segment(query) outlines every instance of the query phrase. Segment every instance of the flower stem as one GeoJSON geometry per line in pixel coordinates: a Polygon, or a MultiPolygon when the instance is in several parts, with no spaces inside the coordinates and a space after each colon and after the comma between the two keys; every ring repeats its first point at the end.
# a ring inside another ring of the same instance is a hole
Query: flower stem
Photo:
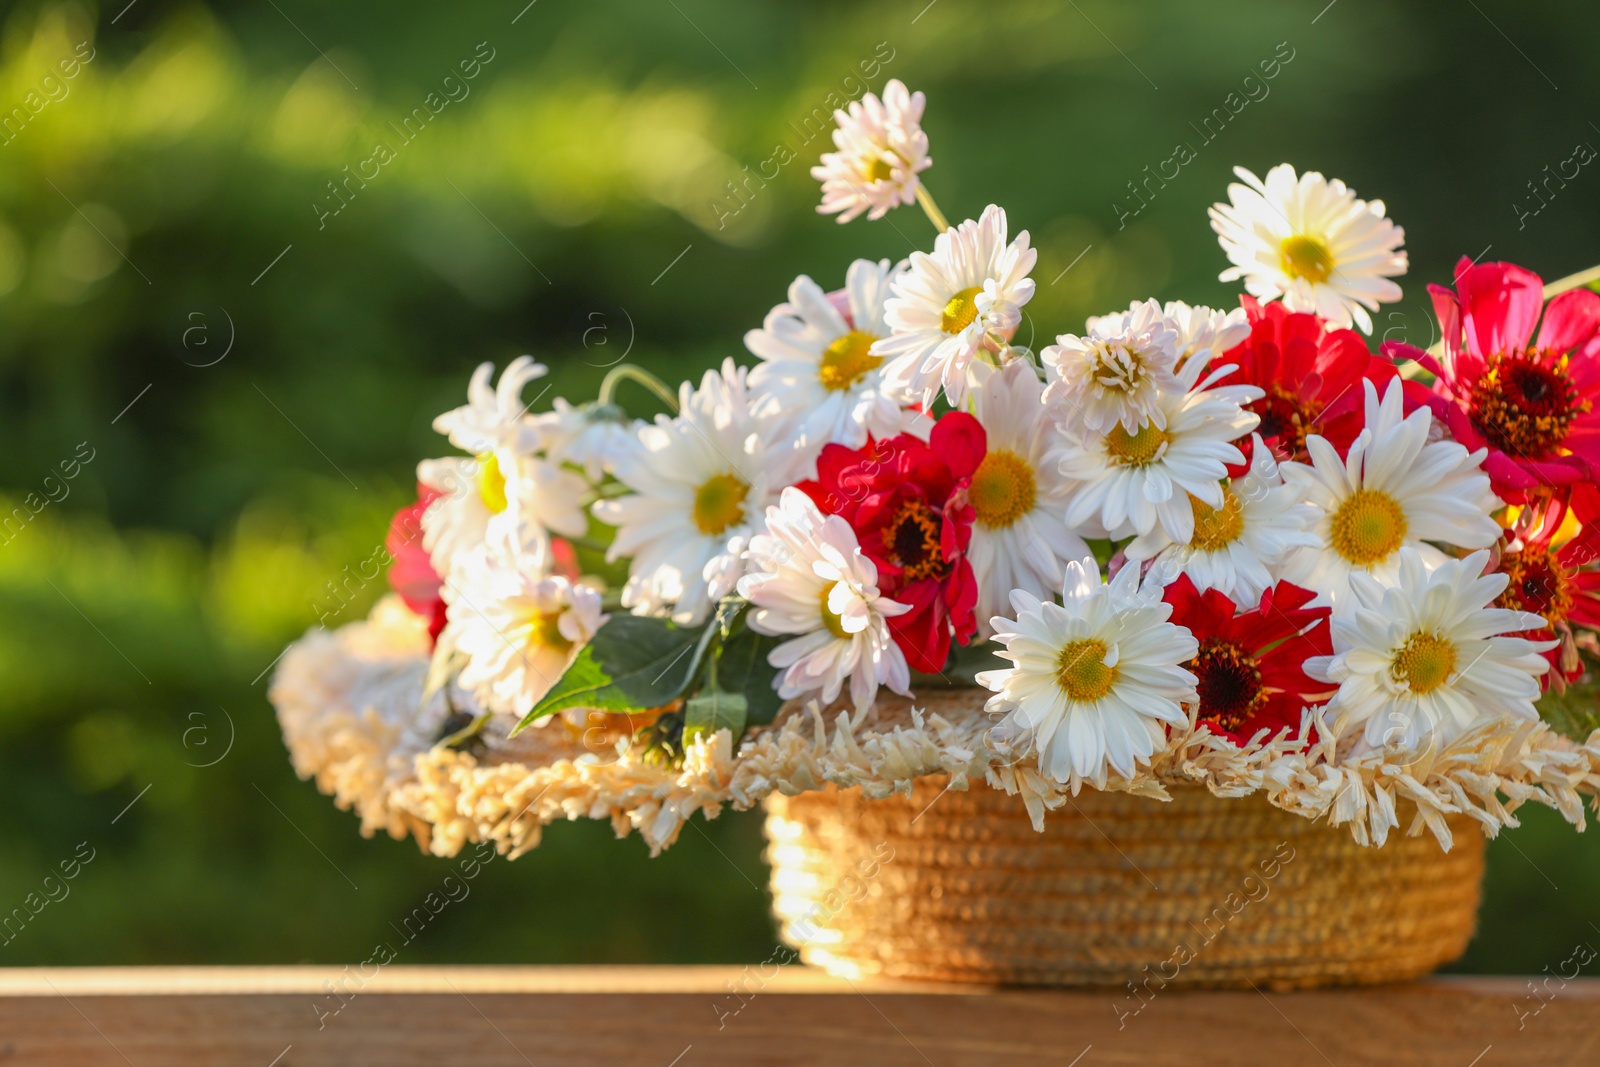
{"type": "Polygon", "coordinates": [[[631,364],[621,364],[612,368],[603,379],[598,392],[597,401],[601,404],[611,404],[617,388],[623,380],[631,380],[650,389],[675,415],[680,411],[677,397],[663,381],[642,367],[631,364]]]}
{"type": "Polygon", "coordinates": [[[916,196],[919,204],[935,227],[942,233],[950,229],[949,223],[934,201],[931,195],[919,180],[916,191],[916,196]]]}
{"type": "Polygon", "coordinates": [[[1595,266],[1583,271],[1564,277],[1545,286],[1543,295],[1547,301],[1555,296],[1572,289],[1587,286],[1600,279],[1600,266],[1595,266]]]}

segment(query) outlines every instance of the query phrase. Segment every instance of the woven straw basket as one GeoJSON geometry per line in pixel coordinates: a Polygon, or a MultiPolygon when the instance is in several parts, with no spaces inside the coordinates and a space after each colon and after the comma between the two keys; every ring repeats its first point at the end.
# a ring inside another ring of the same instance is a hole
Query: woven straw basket
{"type": "Polygon", "coordinates": [[[945,790],[942,780],[923,779],[911,795],[867,800],[855,788],[768,798],[766,823],[777,916],[804,960],[850,977],[866,974],[941,980],[1066,985],[1186,985],[1288,988],[1384,982],[1418,977],[1460,956],[1474,932],[1486,841],[1472,822],[1451,820],[1456,845],[1445,854],[1432,836],[1392,836],[1380,849],[1357,845],[1348,831],[1279,811],[1260,798],[1220,799],[1200,789],[1174,790],[1171,803],[1090,789],[1047,817],[1044,832],[1035,832],[1019,798],[975,784],[967,791],[945,790]]]}

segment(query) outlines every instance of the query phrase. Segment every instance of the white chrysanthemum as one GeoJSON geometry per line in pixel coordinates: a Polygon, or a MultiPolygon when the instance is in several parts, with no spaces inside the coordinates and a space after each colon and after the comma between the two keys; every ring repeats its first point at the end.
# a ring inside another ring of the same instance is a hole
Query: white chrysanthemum
{"type": "Polygon", "coordinates": [[[1163,313],[1176,330],[1178,337],[1176,345],[1179,365],[1189,358],[1209,355],[1218,358],[1250,337],[1251,327],[1246,311],[1241,307],[1224,312],[1203,306],[1193,306],[1181,301],[1170,301],[1163,305],[1163,313]]]}
{"type": "Polygon", "coordinates": [[[560,397],[553,401],[553,410],[536,417],[545,454],[552,462],[580,467],[591,481],[598,482],[611,470],[618,456],[635,446],[638,427],[643,425],[641,420],[629,418],[619,406],[593,403],[575,406],[560,397]]]}
{"type": "Polygon", "coordinates": [[[1444,745],[1480,723],[1508,720],[1538,721],[1534,702],[1541,692],[1539,678],[1550,666],[1541,653],[1556,644],[1504,635],[1543,628],[1546,624],[1540,615],[1492,606],[1510,579],[1503,573],[1483,574],[1489,555],[1483,551],[1433,564],[1411,548],[1400,550],[1394,584],[1386,585],[1359,571],[1351,577],[1352,608],[1331,620],[1334,656],[1308,659],[1307,672],[1339,686],[1329,710],[1342,712],[1351,725],[1363,727],[1362,740],[1369,749],[1392,744],[1414,749],[1424,742],[1444,745]]]}
{"type": "Polygon", "coordinates": [[[848,105],[848,110],[836,110],[833,140],[838,151],[822,154],[820,164],[811,168],[811,176],[822,183],[822,201],[817,210],[824,214],[839,213],[839,223],[849,222],[867,211],[869,219],[878,219],[894,207],[914,203],[919,185],[918,174],[930,166],[928,138],[919,125],[926,104],[923,92],[910,93],[902,82],[895,78],[886,84],[882,98],[870,92],[848,105]]]}
{"type": "Polygon", "coordinates": [[[1061,474],[1076,482],[1065,517],[1070,527],[1092,536],[1099,531],[1112,538],[1149,535],[1158,525],[1173,542],[1186,545],[1194,536],[1195,516],[1191,496],[1215,510],[1225,507],[1222,483],[1229,465],[1243,463],[1243,454],[1232,442],[1257,427],[1260,418],[1242,406],[1264,394],[1257,386],[1238,385],[1210,388],[1215,381],[1233,370],[1232,365],[1221,366],[1199,381],[1209,365],[1209,357],[1189,358],[1176,375],[1179,389],[1156,394],[1162,419],[1145,423],[1132,434],[1115,422],[1107,433],[1094,432],[1068,407],[1052,406],[1051,413],[1062,433],[1064,442],[1057,454],[1061,474]]]}
{"type": "Polygon", "coordinates": [[[870,706],[880,685],[909,696],[909,667],[890,633],[887,620],[911,608],[879,594],[876,565],[862,553],[853,530],[840,516],[824,516],[805,493],[791,486],[783,491],[778,505],[766,509],[766,531],[751,538],[748,573],[739,581],[739,592],[750,601],[749,627],[761,634],[798,636],[776,647],[768,662],[782,672],[774,684],[784,699],[818,693],[823,704],[834,702],[848,679],[853,704],[859,711],[870,706]]]}
{"type": "Polygon", "coordinates": [[[975,514],[967,555],[978,587],[977,614],[980,637],[990,635],[989,618],[1007,611],[1011,591],[1018,588],[1045,599],[1062,586],[1065,563],[1090,555],[1087,546],[1067,525],[1065,515],[1070,483],[1059,474],[1053,455],[1060,437],[1041,400],[1043,387],[1032,365],[1019,358],[999,370],[977,366],[978,382],[974,389],[975,415],[986,432],[987,453],[972,477],[967,495],[975,514]]]}
{"type": "Polygon", "coordinates": [[[417,481],[441,494],[423,515],[423,544],[436,571],[447,576],[461,556],[490,538],[548,563],[548,532],[580,537],[588,527],[580,502],[587,488],[582,479],[535,455],[543,440],[537,419],[528,415],[521,394],[526,383],[546,374],[546,369],[525,356],[513,361],[502,374],[497,388],[489,387],[493,364],[483,363],[473,374],[468,390],[469,404],[438,416],[433,427],[472,456],[425,460],[418,465],[417,481]]]}
{"type": "Polygon", "coordinates": [[[1188,629],[1170,623],[1171,606],[1162,602],[1156,585],[1140,588],[1139,567],[1125,566],[1108,585],[1102,585],[1092,558],[1068,564],[1062,606],[1019,591],[1012,595],[1017,620],[994,618],[995,640],[1006,647],[995,654],[1013,662],[1013,668],[978,673],[977,681],[996,692],[985,708],[1008,715],[1000,730],[1013,736],[1032,736],[1042,775],[1076,789],[1086,780],[1103,789],[1109,769],[1128,779],[1165,743],[1165,724],[1185,724],[1183,704],[1197,701],[1196,677],[1180,665],[1196,656],[1199,644],[1188,629]]]}
{"type": "Polygon", "coordinates": [[[1104,433],[1120,423],[1130,434],[1149,421],[1164,429],[1164,412],[1158,401],[1159,393],[1181,389],[1174,375],[1179,353],[1177,330],[1156,301],[1132,302],[1128,311],[1089,318],[1086,335],[1063,334],[1057,337],[1057,343],[1042,350],[1041,359],[1051,379],[1045,400],[1059,411],[1061,421],[1079,421],[1092,431],[1104,433]]]}
{"type": "Polygon", "coordinates": [[[1471,453],[1455,440],[1430,440],[1433,418],[1425,406],[1404,417],[1402,383],[1397,379],[1390,383],[1380,403],[1374,384],[1365,381],[1365,426],[1343,460],[1327,440],[1314,434],[1306,441],[1312,464],[1285,463],[1280,470],[1298,497],[1316,507],[1315,546],[1294,549],[1285,559],[1280,577],[1318,593],[1312,605],[1340,608],[1349,595],[1352,572],[1366,572],[1385,585],[1396,582],[1401,548],[1414,547],[1431,566],[1447,557],[1429,542],[1468,549],[1489,548],[1500,536],[1501,528],[1491,515],[1500,505],[1481,466],[1486,450],[1471,453]]]}
{"type": "Polygon", "coordinates": [[[856,259],[848,269],[844,291],[832,299],[810,278],[802,275],[790,285],[787,302],[772,308],[761,329],[747,332],[745,346],[764,361],[751,370],[749,381],[755,415],[780,427],[773,435],[814,456],[826,442],[862,448],[869,434],[879,439],[893,436],[905,428],[901,399],[885,391],[880,357],[871,353],[872,344],[889,333],[882,314],[892,283],[904,266],[856,259]]]}
{"type": "Polygon", "coordinates": [[[759,531],[765,510],[782,487],[792,483],[793,454],[770,451],[749,406],[744,370],[726,359],[721,372],[707,371],[698,390],[685,383],[680,387],[680,415],[663,416],[638,431],[639,444],[617,459],[614,475],[632,493],[594,504],[595,516],[619,528],[607,556],[611,560],[631,557],[630,576],[623,592],[623,604],[640,613],[660,613],[671,607],[671,617],[681,624],[697,624],[705,618],[713,602],[730,593],[744,569],[743,555],[750,536],[759,531]]]}
{"type": "Polygon", "coordinates": [[[1129,561],[1155,560],[1153,571],[1167,585],[1180,573],[1187,574],[1200,592],[1216,588],[1239,605],[1256,605],[1265,591],[1276,583],[1280,564],[1290,549],[1317,543],[1309,528],[1319,513],[1301,500],[1295,489],[1284,484],[1280,469],[1258,434],[1253,434],[1252,464],[1247,474],[1223,487],[1223,505],[1218,509],[1190,496],[1194,520],[1193,538],[1185,544],[1174,543],[1159,526],[1125,546],[1129,561]]]}
{"type": "Polygon", "coordinates": [[[1222,281],[1244,280],[1247,291],[1262,301],[1281,297],[1290,311],[1315,313],[1341,327],[1355,325],[1368,334],[1373,329],[1368,311],[1401,298],[1401,288],[1390,279],[1406,273],[1408,263],[1403,230],[1386,217],[1383,201],[1362,201],[1338,179],[1328,180],[1316,171],[1298,176],[1286,162],[1270,169],[1264,181],[1240,166],[1234,172],[1245,184],[1228,185],[1229,204],[1216,203],[1210,210],[1211,224],[1233,266],[1219,276],[1222,281]]]}
{"type": "Polygon", "coordinates": [[[1036,285],[1028,276],[1037,258],[1025,230],[1009,243],[1005,210],[990,204],[977,221],[969,220],[938,235],[933,253],[912,252],[909,269],[896,279],[883,316],[892,334],[873,345],[871,353],[889,360],[884,372],[890,387],[909,399],[931,404],[942,386],[951,403],[959,406],[967,396],[967,369],[981,346],[998,350],[997,338],[1009,340],[1021,320],[1021,307],[1031,299],[1036,285]]]}
{"type": "Polygon", "coordinates": [[[491,388],[489,382],[493,372],[493,364],[485,361],[475,369],[469,384],[467,404],[440,415],[433,422],[433,430],[448,437],[455,446],[476,456],[505,449],[516,455],[529,454],[539,448],[540,438],[536,421],[529,416],[521,395],[527,383],[544,376],[548,369],[528,356],[521,356],[508,365],[502,373],[497,387],[491,388]]]}
{"type": "Polygon", "coordinates": [[[558,576],[548,576],[527,556],[501,553],[486,547],[473,552],[445,587],[448,623],[440,641],[466,658],[457,680],[486,710],[523,716],[547,693],[606,619],[598,592],[558,576]]]}

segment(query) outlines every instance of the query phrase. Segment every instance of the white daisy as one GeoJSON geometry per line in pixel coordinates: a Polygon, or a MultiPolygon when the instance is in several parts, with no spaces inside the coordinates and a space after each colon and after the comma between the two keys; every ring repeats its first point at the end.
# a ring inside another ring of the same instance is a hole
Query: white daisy
{"type": "Polygon", "coordinates": [[[1289,311],[1314,312],[1338,326],[1373,330],[1368,311],[1401,298],[1401,288],[1390,279],[1406,273],[1408,263],[1403,230],[1386,217],[1383,201],[1362,201],[1339,180],[1311,171],[1297,177],[1292,165],[1285,163],[1270,169],[1264,182],[1248,170],[1236,166],[1235,173],[1245,184],[1228,185],[1229,204],[1216,203],[1210,210],[1211,224],[1233,266],[1219,276],[1222,281],[1244,280],[1247,291],[1263,301],[1281,297],[1289,311]]]}
{"type": "Polygon", "coordinates": [[[612,469],[617,457],[634,446],[638,428],[643,425],[641,420],[629,418],[624,410],[613,404],[590,403],[574,406],[562,398],[555,398],[552,411],[536,416],[545,454],[553,463],[578,466],[592,482],[598,482],[612,469]]]}
{"type": "Polygon", "coordinates": [[[1241,307],[1224,312],[1203,306],[1193,306],[1181,301],[1171,301],[1163,305],[1163,314],[1176,330],[1178,337],[1176,345],[1179,365],[1189,358],[1208,354],[1218,358],[1250,337],[1251,328],[1246,311],[1241,307]]]}
{"type": "Polygon", "coordinates": [[[485,363],[476,368],[469,387],[469,403],[436,418],[434,428],[473,456],[425,460],[418,465],[417,481],[441,493],[423,515],[423,544],[436,571],[447,576],[460,556],[491,538],[547,562],[549,531],[579,537],[588,527],[580,505],[587,486],[582,479],[537,456],[543,438],[536,419],[528,415],[521,394],[526,383],[546,374],[545,368],[524,355],[504,370],[497,388],[488,386],[493,364],[485,363]]]}
{"type": "Polygon", "coordinates": [[[1167,585],[1180,573],[1187,574],[1200,592],[1217,588],[1237,604],[1253,606],[1276,581],[1278,567],[1291,548],[1317,544],[1309,528],[1318,516],[1317,510],[1302,501],[1294,488],[1284,484],[1280,469],[1258,434],[1253,434],[1252,466],[1244,476],[1222,487],[1223,503],[1219,509],[1190,496],[1195,525],[1191,541],[1177,544],[1159,527],[1127,544],[1125,552],[1130,561],[1155,560],[1153,571],[1167,585]]]}
{"type": "Polygon", "coordinates": [[[681,625],[697,624],[705,618],[713,602],[730,593],[744,569],[743,555],[750,536],[759,531],[765,510],[783,486],[793,483],[791,454],[769,451],[749,406],[744,370],[726,359],[721,372],[707,371],[698,390],[685,383],[680,387],[680,415],[662,416],[638,431],[638,444],[616,460],[614,475],[632,494],[595,503],[594,515],[618,528],[607,559],[631,558],[630,574],[621,602],[639,613],[669,613],[681,625]]]}
{"type": "Polygon", "coordinates": [[[824,214],[839,213],[839,223],[849,222],[867,211],[869,219],[878,219],[894,207],[914,203],[920,182],[918,174],[933,164],[928,157],[928,138],[919,125],[926,103],[923,92],[910,93],[902,82],[895,78],[886,84],[882,98],[870,93],[833,114],[837,125],[832,137],[838,151],[822,154],[820,165],[811,168],[811,176],[822,183],[822,201],[817,210],[824,214]]]}
{"type": "Polygon", "coordinates": [[[1317,508],[1316,546],[1296,548],[1285,558],[1280,577],[1318,593],[1312,605],[1340,607],[1349,595],[1352,572],[1366,572],[1385,585],[1396,582],[1401,548],[1414,547],[1429,564],[1443,563],[1445,555],[1428,542],[1468,549],[1488,548],[1500,538],[1501,528],[1491,515],[1500,505],[1481,466],[1486,450],[1471,453],[1455,440],[1430,440],[1434,426],[1429,408],[1421,407],[1404,417],[1401,381],[1391,381],[1380,403],[1373,383],[1365,381],[1365,426],[1343,460],[1327,440],[1315,434],[1306,440],[1312,464],[1285,463],[1280,470],[1299,498],[1317,508]]]}
{"type": "Polygon", "coordinates": [[[1067,526],[1065,515],[1070,483],[1059,474],[1053,455],[1060,437],[1041,400],[1043,387],[1032,365],[1020,358],[997,370],[981,365],[974,390],[975,414],[987,434],[987,453],[970,480],[968,495],[975,516],[967,554],[978,586],[977,613],[980,637],[990,635],[989,618],[1007,611],[1011,590],[1022,589],[1037,597],[1050,597],[1062,585],[1065,563],[1090,555],[1087,545],[1067,526]]]}
{"type": "Polygon", "coordinates": [[[1053,406],[1051,412],[1064,437],[1057,455],[1060,473],[1076,482],[1066,514],[1068,526],[1094,536],[1098,530],[1113,538],[1150,534],[1158,525],[1173,542],[1186,545],[1194,535],[1195,513],[1190,497],[1216,510],[1226,507],[1221,482],[1229,465],[1243,463],[1243,454],[1232,442],[1257,427],[1260,418],[1242,406],[1264,395],[1259,387],[1243,385],[1209,387],[1234,368],[1226,364],[1199,380],[1210,364],[1208,358],[1190,358],[1177,373],[1178,390],[1161,390],[1156,398],[1162,419],[1145,423],[1131,434],[1118,422],[1106,433],[1092,431],[1069,407],[1053,406]]]}
{"type": "Polygon", "coordinates": [[[1550,666],[1541,653],[1556,644],[1503,635],[1544,628],[1542,616],[1492,606],[1510,579],[1503,573],[1482,574],[1490,554],[1480,550],[1463,559],[1431,563],[1414,549],[1400,549],[1394,584],[1386,585],[1359,571],[1351,578],[1352,608],[1331,621],[1334,656],[1308,659],[1307,671],[1339,686],[1330,708],[1343,711],[1352,725],[1363,727],[1362,740],[1369,749],[1395,745],[1413,749],[1423,742],[1446,744],[1479,723],[1511,720],[1538,721],[1539,676],[1550,666]]]}
{"type": "Polygon", "coordinates": [[[1088,319],[1086,336],[1064,334],[1041,352],[1041,359],[1051,380],[1045,401],[1095,432],[1104,433],[1119,424],[1131,434],[1152,420],[1158,429],[1165,429],[1164,412],[1158,401],[1159,392],[1180,390],[1174,371],[1179,355],[1177,330],[1155,300],[1132,303],[1128,311],[1088,319]]]}
{"type": "Polygon", "coordinates": [[[454,578],[445,585],[448,625],[440,643],[454,648],[466,658],[457,682],[488,710],[520,716],[526,714],[551,688],[606,619],[598,592],[558,576],[549,576],[527,556],[502,553],[486,547],[473,552],[454,578]]]}
{"type": "Polygon", "coordinates": [[[504,369],[497,387],[489,387],[494,365],[486,361],[476,368],[469,383],[467,404],[440,415],[433,422],[433,430],[448,437],[455,446],[476,456],[505,449],[516,455],[530,454],[539,448],[540,437],[536,421],[529,416],[521,395],[527,383],[544,376],[548,369],[526,355],[517,358],[504,369]]]}
{"type": "Polygon", "coordinates": [[[848,678],[852,702],[859,711],[870,706],[880,685],[909,696],[909,667],[890,633],[887,619],[911,609],[878,593],[876,565],[862,553],[851,526],[838,516],[824,516],[804,492],[792,487],[784,489],[778,505],[766,509],[766,531],[751,538],[748,573],[738,583],[739,592],[752,602],[747,624],[756,632],[769,635],[798,634],[772,651],[768,662],[782,672],[774,683],[785,700],[816,693],[824,705],[834,702],[848,678]]]}
{"type": "Polygon", "coordinates": [[[967,368],[981,347],[996,351],[1014,332],[1021,319],[1020,308],[1032,298],[1036,284],[1028,277],[1037,257],[1024,230],[1008,244],[1006,213],[991,204],[977,221],[969,220],[938,235],[933,253],[912,252],[909,269],[893,282],[893,296],[886,302],[884,319],[892,334],[874,344],[871,353],[889,360],[884,373],[891,389],[926,406],[938,395],[941,384],[952,405],[961,405],[967,392],[967,368]]]}
{"type": "Polygon", "coordinates": [[[1165,725],[1186,723],[1182,704],[1198,701],[1196,676],[1180,666],[1198,654],[1198,643],[1188,629],[1169,623],[1172,607],[1162,602],[1154,582],[1141,589],[1138,566],[1125,566],[1108,585],[1103,585],[1092,559],[1068,563],[1063,606],[1019,591],[1012,595],[1017,620],[994,618],[995,640],[1006,647],[995,654],[1013,662],[1012,668],[978,673],[979,683],[996,692],[985,708],[1008,716],[999,729],[1013,736],[1032,736],[1042,775],[1077,789],[1086,780],[1102,789],[1109,769],[1127,780],[1165,743],[1165,725]]]}
{"type": "Polygon", "coordinates": [[[905,267],[885,261],[855,260],[847,271],[845,290],[832,298],[804,274],[790,285],[787,302],[774,307],[759,330],[748,331],[745,345],[763,361],[750,372],[749,382],[757,418],[774,420],[774,435],[813,455],[826,443],[837,443],[853,449],[864,446],[869,434],[878,439],[893,436],[903,429],[902,402],[884,391],[882,357],[871,353],[872,344],[889,333],[883,314],[892,283],[905,267]]]}

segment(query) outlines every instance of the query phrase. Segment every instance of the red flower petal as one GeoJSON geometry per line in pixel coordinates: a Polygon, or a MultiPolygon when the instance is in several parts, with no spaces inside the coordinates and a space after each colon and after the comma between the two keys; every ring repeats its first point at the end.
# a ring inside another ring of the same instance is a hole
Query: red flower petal
{"type": "Polygon", "coordinates": [[[1536,346],[1555,353],[1568,353],[1592,338],[1600,327],[1600,294],[1586,289],[1576,289],[1557,295],[1546,307],[1536,346]]]}
{"type": "Polygon", "coordinates": [[[929,446],[946,464],[952,477],[958,480],[968,478],[975,472],[987,453],[986,432],[976,418],[969,413],[957,411],[948,413],[936,423],[930,435],[929,446]]]}
{"type": "Polygon", "coordinates": [[[1525,349],[1532,338],[1543,306],[1543,284],[1538,275],[1514,264],[1497,262],[1468,266],[1464,271],[1458,268],[1457,287],[1469,349],[1479,358],[1525,349]]]}

